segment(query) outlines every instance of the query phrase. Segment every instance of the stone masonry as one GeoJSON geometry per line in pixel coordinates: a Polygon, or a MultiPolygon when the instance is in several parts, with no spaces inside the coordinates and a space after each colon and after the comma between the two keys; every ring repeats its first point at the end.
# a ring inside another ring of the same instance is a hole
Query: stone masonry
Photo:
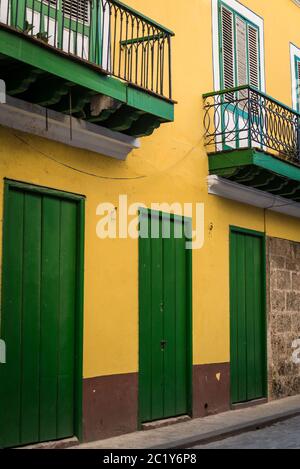
{"type": "Polygon", "coordinates": [[[267,243],[267,280],[268,322],[268,351],[269,373],[269,395],[271,399],[275,399],[300,394],[300,364],[295,364],[292,359],[293,351],[292,345],[295,340],[300,338],[300,244],[286,240],[275,238],[268,238],[267,243]]]}

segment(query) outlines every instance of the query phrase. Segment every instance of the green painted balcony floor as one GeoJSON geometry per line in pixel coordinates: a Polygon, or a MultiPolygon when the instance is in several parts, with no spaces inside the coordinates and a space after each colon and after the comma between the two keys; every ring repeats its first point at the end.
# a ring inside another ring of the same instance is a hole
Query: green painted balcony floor
{"type": "Polygon", "coordinates": [[[0,78],[6,82],[7,94],[31,103],[37,104],[59,112],[70,114],[74,116],[133,137],[140,137],[149,135],[163,123],[172,122],[174,118],[174,101],[161,97],[104,73],[100,68],[88,62],[57,50],[43,42],[25,35],[8,26],[0,25],[0,78]],[[91,103],[97,106],[100,111],[96,116],[90,113],[91,103]]]}
{"type": "Polygon", "coordinates": [[[215,175],[239,184],[245,186],[260,190],[276,196],[282,197],[296,202],[300,202],[300,167],[278,158],[271,153],[255,149],[240,149],[238,150],[226,151],[209,154],[209,169],[210,175],[215,175]]]}

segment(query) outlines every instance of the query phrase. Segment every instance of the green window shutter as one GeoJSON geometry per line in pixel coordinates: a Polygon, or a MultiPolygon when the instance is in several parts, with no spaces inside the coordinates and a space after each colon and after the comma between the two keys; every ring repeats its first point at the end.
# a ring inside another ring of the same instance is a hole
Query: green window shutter
{"type": "Polygon", "coordinates": [[[259,33],[257,29],[249,25],[248,28],[248,40],[249,62],[249,84],[255,88],[259,89],[260,80],[259,79],[259,33]]]}

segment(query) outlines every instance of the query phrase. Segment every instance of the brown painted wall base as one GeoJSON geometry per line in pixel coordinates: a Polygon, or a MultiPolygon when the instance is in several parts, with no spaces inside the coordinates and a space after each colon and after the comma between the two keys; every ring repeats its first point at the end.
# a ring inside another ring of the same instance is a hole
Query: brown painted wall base
{"type": "Polygon", "coordinates": [[[230,363],[220,363],[222,364],[200,365],[193,366],[193,418],[197,418],[224,412],[230,409],[230,363]]]}
{"type": "Polygon", "coordinates": [[[86,379],[83,382],[83,432],[85,441],[91,441],[98,440],[136,431],[138,426],[138,374],[133,373],[131,374],[118,375],[86,379]]]}
{"type": "MultiPolygon", "coordinates": [[[[85,441],[99,440],[132,432],[137,431],[138,427],[138,373],[91,378],[83,380],[83,432],[85,441]]],[[[230,410],[230,363],[208,365],[197,365],[193,367],[193,419],[230,410]]]]}

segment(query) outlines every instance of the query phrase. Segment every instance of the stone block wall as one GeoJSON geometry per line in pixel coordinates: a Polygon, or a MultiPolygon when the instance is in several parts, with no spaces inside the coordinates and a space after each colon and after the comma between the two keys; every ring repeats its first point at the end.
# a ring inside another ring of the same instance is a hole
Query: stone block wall
{"type": "Polygon", "coordinates": [[[295,340],[300,338],[300,244],[286,240],[275,238],[268,238],[267,243],[267,291],[268,313],[268,352],[269,374],[269,395],[271,399],[275,399],[300,394],[300,364],[295,364],[292,359],[293,351],[292,345],[295,340]]]}

